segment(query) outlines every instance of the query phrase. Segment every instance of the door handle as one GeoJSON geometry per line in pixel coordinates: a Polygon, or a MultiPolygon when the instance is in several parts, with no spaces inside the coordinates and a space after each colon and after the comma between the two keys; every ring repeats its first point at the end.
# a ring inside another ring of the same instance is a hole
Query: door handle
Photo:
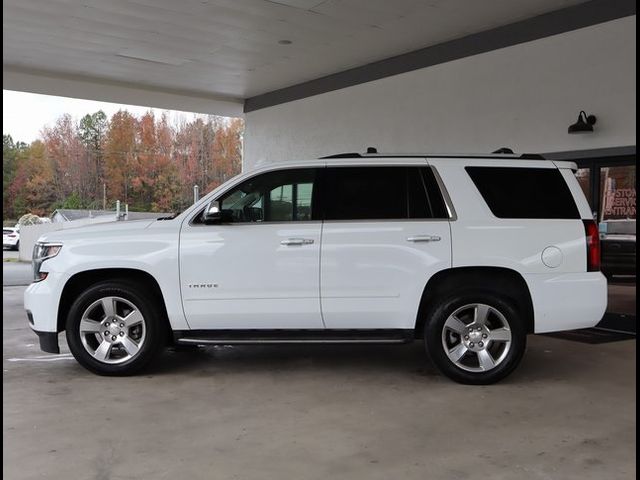
{"type": "Polygon", "coordinates": [[[440,241],[442,237],[435,235],[413,235],[415,236],[411,236],[407,237],[407,241],[414,242],[433,242],[440,241]]]}
{"type": "Polygon", "coordinates": [[[280,243],[285,246],[297,246],[313,244],[314,243],[314,239],[302,238],[288,238],[290,239],[282,240],[280,243]]]}

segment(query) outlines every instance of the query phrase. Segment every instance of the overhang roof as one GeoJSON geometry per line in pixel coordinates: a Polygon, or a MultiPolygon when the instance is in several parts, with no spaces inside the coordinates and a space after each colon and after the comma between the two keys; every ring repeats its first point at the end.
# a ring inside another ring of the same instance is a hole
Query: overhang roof
{"type": "MultiPolygon", "coordinates": [[[[3,88],[43,93],[171,108],[227,114],[240,114],[245,100],[347,70],[559,10],[595,3],[606,9],[604,0],[393,0],[9,0],[3,0],[3,88]]],[[[609,2],[631,4],[627,0],[609,2]]]]}

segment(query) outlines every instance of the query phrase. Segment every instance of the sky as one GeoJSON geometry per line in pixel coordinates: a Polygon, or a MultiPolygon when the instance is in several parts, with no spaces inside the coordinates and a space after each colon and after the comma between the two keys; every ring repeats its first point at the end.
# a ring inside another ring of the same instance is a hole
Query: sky
{"type": "MultiPolygon", "coordinates": [[[[103,110],[109,117],[120,109],[125,109],[137,116],[151,110],[158,114],[167,110],[136,106],[52,96],[5,90],[3,90],[3,134],[10,134],[14,141],[20,141],[30,143],[38,138],[41,130],[45,125],[52,126],[62,114],[68,113],[77,120],[88,114],[103,110]]],[[[172,119],[184,116],[189,119],[197,115],[186,112],[168,111],[172,119]]]]}

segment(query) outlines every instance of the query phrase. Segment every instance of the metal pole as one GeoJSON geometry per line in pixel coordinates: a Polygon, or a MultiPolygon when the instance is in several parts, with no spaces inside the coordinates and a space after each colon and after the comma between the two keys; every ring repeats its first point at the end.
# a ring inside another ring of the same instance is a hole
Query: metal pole
{"type": "Polygon", "coordinates": [[[129,203],[125,204],[125,214],[124,219],[127,220],[128,220],[128,204],[129,203]]]}
{"type": "Polygon", "coordinates": [[[193,190],[194,204],[198,202],[199,198],[199,189],[198,185],[194,185],[193,190]]]}
{"type": "Polygon", "coordinates": [[[116,203],[116,220],[120,221],[120,200],[117,200],[116,203]]]}
{"type": "Polygon", "coordinates": [[[106,183],[103,183],[103,210],[106,210],[106,183]]]}

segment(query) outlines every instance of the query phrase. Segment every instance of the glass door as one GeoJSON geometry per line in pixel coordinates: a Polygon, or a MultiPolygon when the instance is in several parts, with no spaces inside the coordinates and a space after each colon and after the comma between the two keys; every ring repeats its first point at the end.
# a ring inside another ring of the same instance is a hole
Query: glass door
{"type": "Polygon", "coordinates": [[[601,326],[611,328],[635,331],[636,291],[636,173],[635,157],[614,157],[607,159],[583,159],[578,162],[580,168],[575,174],[591,206],[599,226],[602,249],[602,270],[608,280],[608,309],[601,326]]]}

